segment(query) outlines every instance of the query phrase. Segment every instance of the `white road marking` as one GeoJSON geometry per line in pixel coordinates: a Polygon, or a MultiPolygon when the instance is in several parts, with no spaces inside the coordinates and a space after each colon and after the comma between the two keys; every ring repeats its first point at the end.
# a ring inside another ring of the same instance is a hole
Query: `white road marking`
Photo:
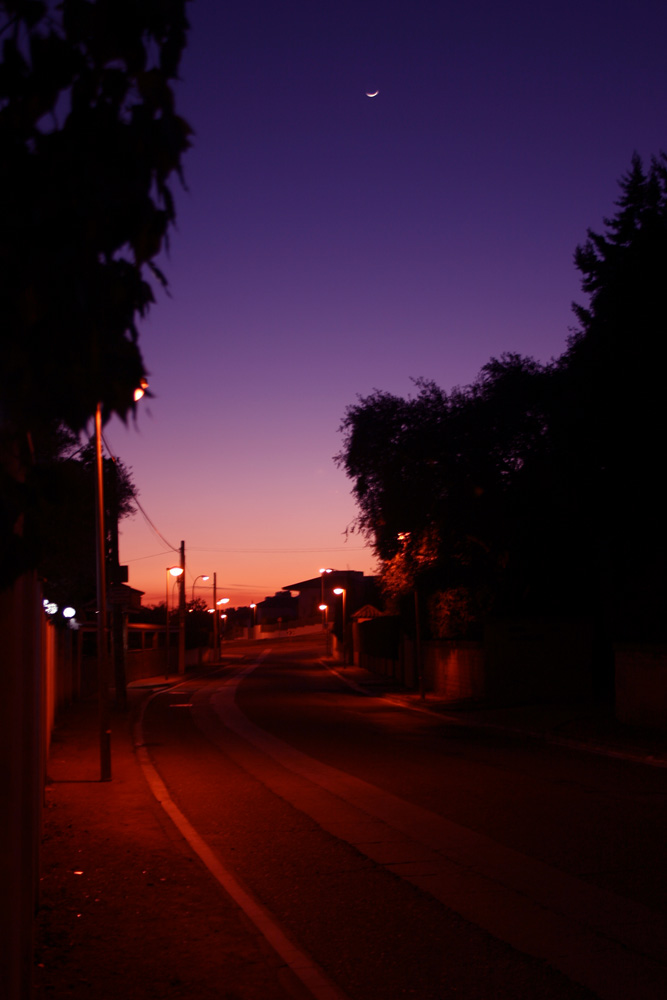
{"type": "MultiPolygon", "coordinates": [[[[271,946],[316,1000],[350,1000],[347,996],[330,980],[319,966],[301,949],[290,940],[278,922],[220,861],[218,857],[175,804],[152,762],[144,744],[143,731],[143,717],[145,709],[151,700],[162,692],[157,692],[143,703],[140,716],[135,726],[134,741],[137,757],[152,793],[187,842],[222,887],[243,911],[271,946]]],[[[267,648],[256,665],[269,653],[267,648]]]]}
{"type": "Polygon", "coordinates": [[[628,996],[651,1000],[664,997],[665,957],[667,953],[667,919],[648,907],[591,885],[554,868],[315,759],[253,724],[240,710],[234,698],[241,680],[260,665],[257,661],[221,683],[215,691],[200,692],[195,698],[194,713],[199,725],[215,740],[215,731],[197,713],[198,702],[209,701],[225,726],[281,766],[267,768],[261,758],[231,751],[233,758],[270,788],[330,832],[430,894],[461,915],[521,951],[551,963],[569,977],[595,991],[602,1000],[627,1000],[628,996]]]}

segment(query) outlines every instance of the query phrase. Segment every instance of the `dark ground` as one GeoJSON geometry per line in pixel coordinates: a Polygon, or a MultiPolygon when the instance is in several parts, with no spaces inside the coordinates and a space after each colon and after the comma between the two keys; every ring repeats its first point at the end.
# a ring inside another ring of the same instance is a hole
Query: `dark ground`
{"type": "MultiPolygon", "coordinates": [[[[232,900],[221,889],[181,837],[150,792],[133,750],[131,723],[138,705],[151,688],[132,689],[130,717],[116,713],[112,718],[112,782],[99,782],[98,708],[95,701],[76,704],[61,714],[53,736],[46,784],[41,866],[41,898],[36,930],[34,999],[155,1000],[186,998],[197,1000],[304,1000],[304,990],[232,900]]],[[[609,709],[535,708],[457,712],[460,722],[512,729],[661,766],[667,765],[667,735],[619,726],[609,709]]],[[[452,708],[429,701],[430,709],[450,712],[452,708]]],[[[391,694],[420,706],[417,696],[391,694]]],[[[359,681],[375,684],[371,678],[359,676],[359,681]]]]}
{"type": "Polygon", "coordinates": [[[34,998],[68,998],[104,1000],[157,1000],[186,997],[201,1000],[283,1000],[303,996],[303,991],[239,909],[221,889],[185,843],[150,792],[133,752],[129,720],[119,715],[112,720],[112,781],[100,783],[96,705],[91,703],[74,706],[61,716],[53,738],[45,798],[40,911],[37,917],[34,998]]]}

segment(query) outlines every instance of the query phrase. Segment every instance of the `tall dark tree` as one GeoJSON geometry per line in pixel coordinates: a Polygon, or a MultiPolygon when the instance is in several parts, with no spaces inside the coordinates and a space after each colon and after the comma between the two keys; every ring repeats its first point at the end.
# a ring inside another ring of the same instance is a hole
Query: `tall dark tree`
{"type": "Polygon", "coordinates": [[[664,608],[667,597],[667,541],[660,471],[665,432],[664,394],[667,365],[667,159],[663,153],[645,168],[638,155],[621,181],[616,215],[606,220],[604,233],[589,231],[587,241],[576,250],[575,262],[582,274],[582,288],[591,297],[587,306],[574,306],[580,325],[561,361],[563,382],[562,443],[569,457],[568,473],[579,489],[582,517],[590,524],[597,551],[605,612],[617,638],[664,637],[667,631],[664,608]]]}
{"type": "Polygon", "coordinates": [[[146,371],[138,344],[137,322],[154,299],[150,280],[165,283],[154,263],[175,218],[170,179],[180,174],[181,158],[189,143],[189,126],[175,111],[171,87],[186,40],[185,0],[64,0],[57,4],[43,0],[0,0],[0,322],[4,336],[0,369],[0,421],[3,487],[0,509],[5,584],[35,559],[17,538],[32,488],[19,482],[40,457],[33,452],[37,428],[62,423],[76,432],[83,428],[101,402],[105,417],[115,412],[125,419],[133,407],[133,395],[146,371]]]}
{"type": "Polygon", "coordinates": [[[589,304],[574,307],[580,326],[559,361],[545,366],[510,353],[489,361],[473,384],[448,395],[429,382],[419,382],[417,397],[405,400],[378,391],[349,408],[343,422],[344,446],[337,460],[353,480],[361,530],[372,539],[389,586],[399,590],[420,580],[462,619],[461,608],[470,594],[486,595],[477,605],[508,613],[585,615],[595,620],[606,639],[667,638],[667,522],[659,477],[665,432],[664,400],[667,365],[667,158],[661,154],[646,170],[637,156],[622,181],[617,214],[605,222],[605,233],[590,232],[574,256],[589,304]]]}

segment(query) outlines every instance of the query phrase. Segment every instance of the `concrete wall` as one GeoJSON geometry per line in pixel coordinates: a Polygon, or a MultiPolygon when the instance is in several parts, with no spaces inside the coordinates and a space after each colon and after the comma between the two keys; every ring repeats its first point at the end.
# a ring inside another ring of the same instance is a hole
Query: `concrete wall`
{"type": "Polygon", "coordinates": [[[6,1000],[28,1000],[32,996],[33,924],[38,897],[41,820],[45,773],[46,689],[44,646],[46,641],[41,589],[34,573],[26,573],[11,586],[0,593],[0,634],[3,638],[0,653],[3,687],[0,702],[0,991],[6,1000]]]}
{"type": "Polygon", "coordinates": [[[485,698],[487,693],[486,688],[485,656],[482,644],[475,642],[446,640],[435,642],[427,642],[422,644],[424,680],[424,689],[426,693],[431,693],[447,701],[478,700],[485,698]]]}
{"type": "MultiPolygon", "coordinates": [[[[592,694],[593,629],[586,621],[498,619],[487,624],[483,643],[449,640],[422,642],[420,653],[424,692],[451,701],[473,699],[508,704],[590,700],[592,694]]],[[[411,690],[420,686],[420,672],[416,644],[400,632],[399,618],[383,617],[359,624],[355,631],[355,662],[369,670],[392,678],[411,690]]]]}

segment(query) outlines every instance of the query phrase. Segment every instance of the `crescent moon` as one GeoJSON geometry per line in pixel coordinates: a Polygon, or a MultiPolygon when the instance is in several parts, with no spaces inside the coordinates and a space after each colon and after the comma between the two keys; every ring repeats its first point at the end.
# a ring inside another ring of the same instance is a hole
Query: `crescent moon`
{"type": "Polygon", "coordinates": [[[373,92],[366,92],[366,96],[370,98],[372,98],[378,96],[379,92],[379,90],[377,90],[373,92]]]}

